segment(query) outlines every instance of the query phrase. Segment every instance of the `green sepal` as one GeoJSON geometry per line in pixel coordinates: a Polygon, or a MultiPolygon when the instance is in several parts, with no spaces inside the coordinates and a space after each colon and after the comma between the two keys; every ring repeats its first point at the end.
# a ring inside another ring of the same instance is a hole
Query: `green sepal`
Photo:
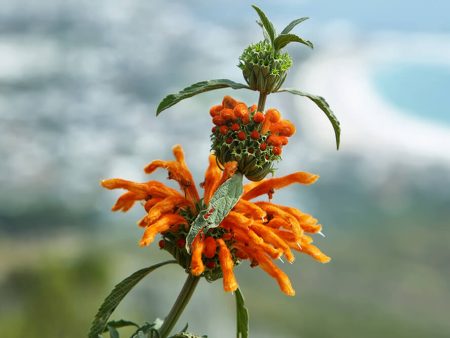
{"type": "Polygon", "coordinates": [[[170,260],[139,270],[134,273],[115,286],[111,293],[106,297],[103,303],[100,307],[91,326],[88,336],[90,338],[99,338],[99,336],[104,330],[110,316],[122,300],[136,284],[153,271],[158,268],[168,264],[176,263],[176,260],[170,260]]]}
{"type": "Polygon", "coordinates": [[[275,29],[273,25],[269,20],[263,11],[255,5],[252,5],[253,9],[254,8],[258,15],[261,21],[263,28],[267,33],[269,37],[271,45],[272,44],[273,45],[276,36],[275,29]]]}
{"type": "Polygon", "coordinates": [[[248,338],[249,332],[249,319],[248,310],[245,305],[245,301],[243,296],[239,288],[235,291],[236,308],[237,322],[237,338],[248,338]]]}
{"type": "Polygon", "coordinates": [[[119,332],[118,332],[117,328],[127,327],[128,326],[132,326],[139,327],[139,325],[133,322],[125,320],[119,320],[115,321],[109,321],[103,331],[104,332],[109,332],[109,334],[110,338],[120,338],[119,332]]]}
{"type": "Polygon", "coordinates": [[[186,239],[186,249],[189,253],[192,245],[195,238],[202,230],[206,230],[218,227],[222,221],[236,204],[239,200],[243,192],[243,174],[237,171],[233,176],[220,185],[211,198],[208,207],[200,212],[192,224],[186,239]]]}
{"type": "Polygon", "coordinates": [[[309,17],[304,17],[302,18],[296,19],[294,20],[290,23],[282,30],[280,34],[287,34],[296,26],[304,21],[309,19],[309,17]]]}
{"type": "Polygon", "coordinates": [[[250,89],[247,85],[239,83],[226,79],[216,79],[214,80],[202,81],[185,88],[179,92],[174,94],[167,95],[159,104],[156,113],[157,116],[164,110],[187,98],[189,98],[202,93],[218,89],[226,88],[239,89],[250,89]]]}
{"type": "Polygon", "coordinates": [[[313,49],[314,47],[312,42],[308,40],[303,39],[298,36],[294,34],[281,34],[275,39],[274,44],[274,46],[275,50],[279,50],[283,48],[287,45],[292,42],[296,42],[301,43],[313,49]]]}
{"type": "Polygon", "coordinates": [[[163,323],[163,320],[162,320],[157,317],[153,323],[149,323],[147,322],[136,330],[136,332],[130,337],[133,338],[160,338],[159,331],[158,331],[161,327],[163,323]]]}
{"type": "Polygon", "coordinates": [[[337,118],[334,114],[329,105],[323,97],[314,95],[297,90],[293,89],[284,88],[277,91],[280,92],[288,92],[297,95],[309,98],[311,100],[324,112],[330,121],[333,127],[335,133],[336,143],[337,149],[339,149],[340,141],[340,136],[341,130],[340,123],[337,118]]]}

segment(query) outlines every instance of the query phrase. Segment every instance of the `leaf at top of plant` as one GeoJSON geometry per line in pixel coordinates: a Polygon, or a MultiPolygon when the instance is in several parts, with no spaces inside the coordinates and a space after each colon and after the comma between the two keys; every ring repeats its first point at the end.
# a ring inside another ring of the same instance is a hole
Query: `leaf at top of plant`
{"type": "Polygon", "coordinates": [[[154,270],[162,266],[173,263],[177,263],[177,260],[170,260],[139,270],[134,273],[115,286],[111,293],[106,297],[103,303],[100,307],[93,321],[88,337],[91,338],[98,338],[99,336],[104,330],[110,316],[117,306],[128,293],[137,283],[154,270]]]}
{"type": "Polygon", "coordinates": [[[304,21],[309,19],[309,17],[301,17],[303,18],[296,19],[294,20],[290,23],[282,30],[280,34],[287,34],[296,26],[304,21]]]}
{"type": "Polygon", "coordinates": [[[276,34],[275,29],[273,25],[269,20],[263,11],[255,5],[252,5],[252,6],[258,14],[264,29],[266,30],[269,36],[271,44],[272,43],[273,45],[275,38],[276,34]]]}
{"type": "Polygon", "coordinates": [[[177,93],[168,95],[162,100],[158,106],[156,114],[157,116],[164,110],[174,105],[184,99],[192,97],[201,93],[223,88],[242,89],[248,89],[250,88],[246,85],[239,83],[226,79],[216,79],[214,80],[202,81],[185,88],[177,93]]]}
{"type": "Polygon", "coordinates": [[[245,306],[245,301],[243,296],[239,288],[235,291],[236,306],[237,324],[237,338],[248,338],[249,332],[249,321],[248,310],[245,306]]]}
{"type": "Polygon", "coordinates": [[[288,44],[292,42],[296,42],[301,43],[311,48],[314,48],[313,44],[311,41],[301,38],[298,36],[294,34],[281,34],[276,38],[274,42],[274,46],[275,50],[279,50],[283,48],[288,44]]]}
{"type": "Polygon", "coordinates": [[[272,43],[270,39],[270,37],[267,32],[264,28],[263,24],[259,21],[258,20],[256,21],[257,23],[262,29],[265,40],[271,45],[272,45],[272,43]]]}
{"type": "Polygon", "coordinates": [[[288,92],[297,95],[309,98],[312,101],[324,112],[330,121],[333,127],[335,133],[336,143],[337,149],[339,149],[340,141],[340,134],[341,130],[340,123],[337,118],[334,114],[326,100],[323,97],[314,95],[294,89],[285,88],[277,91],[280,92],[288,92]]]}

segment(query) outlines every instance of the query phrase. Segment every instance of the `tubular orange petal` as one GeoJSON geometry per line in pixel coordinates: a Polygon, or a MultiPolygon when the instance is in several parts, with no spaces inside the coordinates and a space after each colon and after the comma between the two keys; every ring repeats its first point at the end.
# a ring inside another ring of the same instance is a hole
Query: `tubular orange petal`
{"type": "Polygon", "coordinates": [[[217,241],[219,245],[219,260],[223,274],[223,286],[225,291],[230,292],[234,291],[238,288],[238,284],[235,278],[233,270],[234,265],[232,257],[230,252],[226,244],[220,237],[217,241]]]}
{"type": "Polygon", "coordinates": [[[132,208],[135,202],[142,199],[140,194],[134,192],[128,191],[120,196],[113,207],[112,206],[112,211],[117,211],[121,210],[121,211],[125,212],[132,208]]]}
{"type": "Polygon", "coordinates": [[[172,188],[167,186],[162,183],[158,181],[148,181],[147,184],[146,182],[149,195],[152,197],[164,198],[170,196],[182,196],[179,192],[172,188]]]}
{"type": "Polygon", "coordinates": [[[265,242],[271,244],[276,248],[280,248],[283,252],[287,259],[290,263],[294,262],[295,258],[287,243],[281,238],[271,229],[259,223],[256,222],[251,225],[252,230],[253,230],[261,237],[262,237],[265,242]]]}
{"type": "Polygon", "coordinates": [[[264,194],[267,194],[271,192],[276,189],[280,189],[292,184],[296,183],[308,185],[314,183],[320,177],[317,175],[305,172],[298,172],[278,178],[274,178],[266,179],[252,184],[246,190],[244,186],[244,194],[241,199],[249,200],[264,194]]]}
{"type": "Polygon", "coordinates": [[[296,295],[294,290],[288,277],[282,270],[278,268],[266,254],[258,250],[250,250],[246,247],[240,246],[239,248],[245,252],[248,256],[257,262],[262,269],[272,277],[277,280],[281,290],[287,295],[292,296],[296,295]]]}
{"type": "Polygon", "coordinates": [[[259,247],[273,259],[277,259],[280,258],[283,253],[283,251],[277,248],[275,248],[270,244],[267,243],[252,230],[248,230],[247,234],[251,241],[249,246],[250,248],[259,247]]]}
{"type": "Polygon", "coordinates": [[[152,224],[147,226],[140,242],[140,246],[146,246],[153,242],[157,234],[169,230],[171,226],[178,224],[187,224],[185,218],[177,214],[167,214],[162,216],[159,220],[152,224]]]}
{"type": "Polygon", "coordinates": [[[311,233],[317,233],[321,231],[323,227],[319,224],[317,224],[318,220],[308,214],[306,214],[295,208],[291,207],[283,206],[279,207],[292,215],[297,219],[299,223],[301,228],[306,232],[311,233]]]}
{"type": "Polygon", "coordinates": [[[197,190],[195,184],[195,182],[191,173],[185,161],[185,158],[183,150],[181,146],[177,145],[173,147],[173,153],[177,161],[180,165],[183,171],[184,175],[188,180],[190,182],[187,186],[186,189],[187,199],[194,203],[196,203],[200,198],[197,190]]]}
{"type": "Polygon", "coordinates": [[[271,215],[274,217],[279,217],[285,220],[298,241],[299,241],[303,233],[303,231],[300,226],[296,218],[287,212],[283,210],[277,205],[267,202],[256,202],[256,204],[266,211],[267,215],[271,215]]]}
{"type": "Polygon", "coordinates": [[[257,220],[261,220],[265,218],[266,216],[266,212],[258,206],[255,204],[246,200],[240,199],[233,209],[233,211],[235,211],[244,215],[247,217],[252,218],[257,220]]]}
{"type": "Polygon", "coordinates": [[[211,237],[213,236],[207,236],[204,241],[205,245],[205,249],[204,249],[203,253],[206,258],[212,258],[214,257],[216,253],[217,245],[215,238],[211,237]]]}
{"type": "Polygon", "coordinates": [[[164,168],[168,170],[169,175],[169,179],[173,179],[179,183],[180,187],[185,193],[187,199],[193,203],[197,202],[199,200],[199,196],[191,173],[185,162],[184,158],[184,154],[182,149],[180,145],[173,146],[173,154],[177,161],[165,161],[157,160],[153,161],[145,167],[144,171],[149,174],[153,172],[158,168],[164,168]]]}
{"type": "Polygon", "coordinates": [[[153,206],[159,202],[163,200],[163,198],[155,197],[146,201],[144,205],[144,209],[146,210],[147,214],[153,206]]]}
{"type": "Polygon", "coordinates": [[[290,229],[291,227],[289,223],[280,217],[273,217],[266,225],[266,226],[277,229],[280,228],[290,229]]]}
{"type": "Polygon", "coordinates": [[[238,167],[238,165],[236,161],[231,161],[226,163],[225,162],[223,172],[221,178],[219,182],[219,186],[228,179],[234,175],[238,167]]]}
{"type": "Polygon", "coordinates": [[[169,196],[154,205],[149,211],[146,217],[146,221],[151,224],[161,217],[161,215],[169,212],[173,212],[177,207],[184,206],[189,206],[193,207],[191,202],[180,196],[169,196]]]}
{"type": "Polygon", "coordinates": [[[117,178],[102,180],[101,185],[105,188],[110,190],[115,189],[120,189],[118,188],[125,189],[131,191],[135,193],[141,197],[142,195],[142,199],[146,197],[148,193],[148,187],[146,183],[138,183],[122,179],[117,178]]]}
{"type": "Polygon", "coordinates": [[[191,267],[191,271],[194,276],[199,276],[204,272],[205,268],[205,267],[202,260],[202,254],[204,250],[205,245],[203,239],[201,238],[201,234],[199,234],[194,240],[192,244],[192,250],[191,267]]]}
{"type": "Polygon", "coordinates": [[[218,187],[222,173],[222,172],[217,165],[215,156],[211,154],[209,157],[209,165],[206,171],[205,175],[205,179],[203,184],[204,192],[204,202],[207,206],[211,198],[214,193],[218,187]]]}
{"type": "Polygon", "coordinates": [[[300,251],[305,253],[311,256],[318,261],[322,263],[327,263],[332,259],[326,255],[319,249],[315,246],[311,244],[306,244],[306,243],[301,246],[301,247],[300,251]]]}

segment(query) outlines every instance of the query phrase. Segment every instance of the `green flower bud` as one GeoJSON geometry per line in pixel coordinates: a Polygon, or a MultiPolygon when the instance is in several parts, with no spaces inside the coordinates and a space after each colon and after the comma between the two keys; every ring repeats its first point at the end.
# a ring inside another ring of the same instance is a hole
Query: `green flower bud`
{"type": "Polygon", "coordinates": [[[277,91],[281,86],[286,78],[288,69],[292,66],[292,60],[288,53],[282,53],[278,50],[275,50],[272,44],[264,40],[249,46],[245,49],[239,59],[240,62],[238,66],[242,69],[244,77],[251,89],[259,91],[263,93],[269,93],[277,91]]]}

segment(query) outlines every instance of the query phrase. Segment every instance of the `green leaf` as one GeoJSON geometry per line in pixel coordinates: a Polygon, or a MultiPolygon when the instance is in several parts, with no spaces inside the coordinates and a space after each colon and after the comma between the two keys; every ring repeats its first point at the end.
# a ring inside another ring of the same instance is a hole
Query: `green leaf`
{"type": "Polygon", "coordinates": [[[107,328],[109,332],[110,338],[120,338],[119,332],[118,332],[116,328],[113,327],[108,325],[107,328]]]}
{"type": "Polygon", "coordinates": [[[262,29],[265,40],[270,44],[272,44],[272,40],[271,42],[270,37],[267,32],[264,28],[263,24],[259,21],[256,21],[257,23],[262,29]]]}
{"type": "Polygon", "coordinates": [[[287,34],[296,26],[304,21],[309,19],[309,17],[305,17],[301,18],[294,20],[285,27],[280,34],[287,34]]]}
{"type": "Polygon", "coordinates": [[[340,123],[337,118],[334,114],[329,105],[323,97],[314,95],[300,91],[295,89],[290,89],[287,88],[278,90],[278,92],[288,92],[297,95],[309,98],[311,100],[324,112],[330,121],[333,127],[335,134],[337,149],[339,149],[340,141],[340,134],[341,132],[340,123]]]}
{"type": "Polygon", "coordinates": [[[216,79],[214,80],[202,81],[185,88],[181,91],[175,94],[171,94],[167,96],[162,100],[158,106],[156,114],[157,116],[164,110],[187,98],[189,98],[202,93],[218,89],[226,88],[239,89],[250,89],[248,86],[240,83],[237,83],[227,79],[216,79]]]}
{"type": "Polygon", "coordinates": [[[256,11],[260,18],[262,24],[270,39],[271,44],[273,45],[275,38],[276,33],[273,25],[269,20],[262,10],[255,5],[252,5],[252,6],[256,11]]]}
{"type": "Polygon", "coordinates": [[[311,48],[314,48],[313,44],[311,41],[303,39],[298,36],[294,34],[281,34],[276,38],[274,42],[274,46],[275,50],[279,50],[283,48],[288,44],[292,42],[296,42],[301,43],[311,48]]]}
{"type": "Polygon", "coordinates": [[[91,338],[98,338],[100,334],[104,331],[107,322],[112,313],[122,300],[137,283],[154,270],[162,266],[177,262],[174,260],[169,260],[137,271],[115,286],[113,290],[106,298],[97,313],[92,324],[88,337],[91,338]]]}
{"type": "Polygon", "coordinates": [[[235,291],[236,306],[237,322],[237,338],[248,338],[249,332],[249,319],[248,310],[245,306],[245,302],[242,294],[239,288],[235,291]]]}
{"type": "Polygon", "coordinates": [[[189,253],[191,246],[197,234],[205,228],[208,229],[218,227],[222,221],[236,204],[239,200],[243,192],[243,176],[240,172],[236,172],[233,176],[220,185],[211,198],[208,207],[200,212],[194,221],[186,238],[186,248],[189,253]]]}
{"type": "MultiPolygon", "coordinates": [[[[116,321],[110,321],[107,323],[107,327],[120,328],[128,326],[132,326],[139,327],[139,325],[133,322],[125,320],[118,320],[116,321]]],[[[103,332],[107,332],[107,328],[105,328],[103,332]]]]}
{"type": "Polygon", "coordinates": [[[160,338],[159,331],[158,331],[162,325],[163,323],[162,319],[156,318],[154,322],[153,323],[149,323],[147,322],[136,330],[136,332],[130,337],[133,338],[160,338]]]}

